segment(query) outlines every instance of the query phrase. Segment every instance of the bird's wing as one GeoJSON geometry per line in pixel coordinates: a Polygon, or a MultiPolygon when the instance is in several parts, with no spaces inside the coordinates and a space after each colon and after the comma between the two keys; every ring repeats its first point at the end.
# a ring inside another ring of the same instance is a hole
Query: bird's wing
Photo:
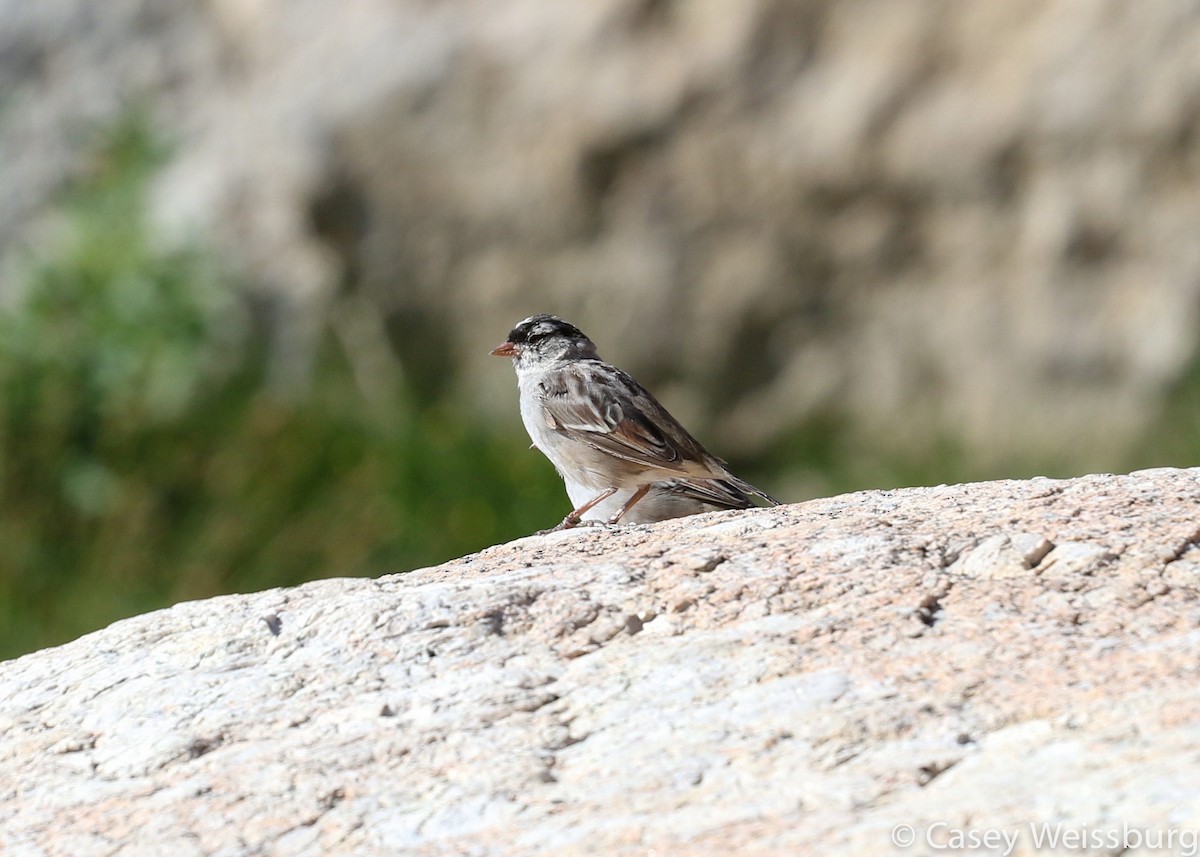
{"type": "Polygon", "coordinates": [[[622,371],[600,361],[582,361],[550,374],[540,382],[547,424],[552,429],[601,451],[638,464],[688,475],[707,475],[712,472],[710,462],[715,461],[639,383],[622,371]]]}

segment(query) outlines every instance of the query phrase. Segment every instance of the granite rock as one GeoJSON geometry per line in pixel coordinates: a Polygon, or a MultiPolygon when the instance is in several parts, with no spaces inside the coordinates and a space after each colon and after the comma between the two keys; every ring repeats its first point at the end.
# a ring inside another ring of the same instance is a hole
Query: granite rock
{"type": "Polygon", "coordinates": [[[928,853],[955,831],[1014,834],[1013,855],[1038,851],[1030,823],[1073,830],[1193,831],[1200,826],[1195,767],[1200,738],[1200,469],[865,492],[772,509],[713,514],[648,526],[584,529],[521,539],[440,566],[376,579],[330,579],[297,587],[188,603],[127,620],[63,646],[0,664],[0,851],[6,855],[180,855],[928,853]],[[917,844],[903,850],[905,824],[917,844]]]}

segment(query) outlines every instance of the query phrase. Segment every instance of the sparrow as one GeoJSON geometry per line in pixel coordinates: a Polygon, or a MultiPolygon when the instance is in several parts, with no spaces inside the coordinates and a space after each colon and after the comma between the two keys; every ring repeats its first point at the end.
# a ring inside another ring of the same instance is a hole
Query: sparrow
{"type": "Polygon", "coordinates": [[[563,479],[574,508],[555,529],[567,529],[583,522],[642,523],[718,509],[739,509],[752,507],[751,495],[777,506],[779,502],[730,472],[725,462],[710,453],[631,375],[599,358],[595,344],[574,325],[551,315],[539,314],[519,322],[491,355],[511,358],[517,375],[522,420],[534,446],[549,459],[563,479]]]}

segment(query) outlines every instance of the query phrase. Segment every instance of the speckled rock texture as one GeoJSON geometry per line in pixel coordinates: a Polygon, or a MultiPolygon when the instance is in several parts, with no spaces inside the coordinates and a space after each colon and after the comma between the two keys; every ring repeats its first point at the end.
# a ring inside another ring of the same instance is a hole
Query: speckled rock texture
{"type": "Polygon", "coordinates": [[[768,510],[718,514],[625,529],[591,528],[523,539],[436,567],[374,580],[329,579],[300,587],[179,604],[0,666],[0,854],[34,855],[779,854],[927,853],[953,829],[1016,832],[1012,855],[1037,852],[1029,823],[1154,830],[1200,827],[1200,791],[1195,788],[1200,723],[1200,469],[866,492],[768,510]]]}

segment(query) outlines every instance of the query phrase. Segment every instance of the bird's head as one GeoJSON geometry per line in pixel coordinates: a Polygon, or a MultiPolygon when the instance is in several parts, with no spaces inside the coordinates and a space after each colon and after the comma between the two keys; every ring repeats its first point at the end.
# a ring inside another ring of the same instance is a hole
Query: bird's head
{"type": "Polygon", "coordinates": [[[535,368],[573,359],[597,359],[596,346],[577,327],[559,318],[546,314],[539,314],[526,319],[516,325],[503,343],[491,351],[492,356],[511,357],[518,371],[535,368]]]}

